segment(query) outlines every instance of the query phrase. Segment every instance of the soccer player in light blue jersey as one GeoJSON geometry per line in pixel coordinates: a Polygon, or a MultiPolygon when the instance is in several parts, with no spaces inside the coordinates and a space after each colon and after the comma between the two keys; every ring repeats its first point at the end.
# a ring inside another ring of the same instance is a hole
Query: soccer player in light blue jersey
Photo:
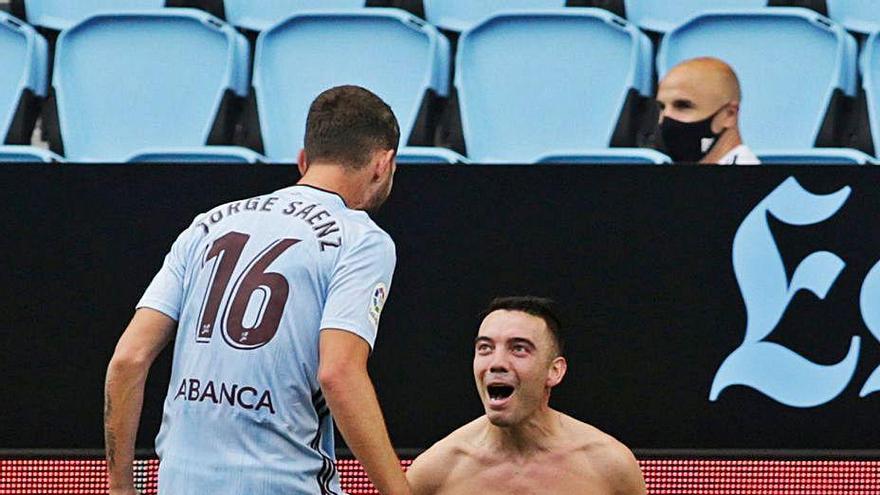
{"type": "Polygon", "coordinates": [[[111,495],[135,495],[132,476],[134,445],[142,407],[145,379],[153,360],[171,339],[175,340],[172,373],[156,447],[160,458],[159,493],[163,495],[240,494],[341,494],[334,453],[334,420],[346,442],[382,494],[410,493],[389,438],[366,364],[376,337],[380,315],[388,293],[396,260],[394,241],[364,213],[378,208],[391,192],[400,129],[390,107],[364,88],[343,85],[320,94],[309,109],[304,148],[299,157],[300,180],[296,185],[260,196],[221,205],[199,215],[175,241],[163,265],[138,304],[136,313],[119,341],[108,368],[105,389],[105,435],[111,495]]]}

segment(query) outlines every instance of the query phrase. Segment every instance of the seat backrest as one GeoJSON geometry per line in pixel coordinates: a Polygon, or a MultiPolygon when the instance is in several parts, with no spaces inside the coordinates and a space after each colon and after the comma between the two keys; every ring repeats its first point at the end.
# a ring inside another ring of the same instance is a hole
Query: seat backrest
{"type": "Polygon", "coordinates": [[[861,66],[863,78],[863,85],[867,99],[870,124],[873,139],[875,156],[880,157],[880,31],[876,31],[866,41],[861,61],[861,66]]]}
{"type": "Polygon", "coordinates": [[[307,10],[320,9],[351,9],[365,6],[365,0],[224,0],[226,20],[233,25],[255,31],[261,31],[293,15],[307,10]]]}
{"type": "Polygon", "coordinates": [[[843,28],[807,8],[780,8],[750,11],[719,11],[702,14],[667,34],[661,46],[658,58],[658,71],[661,78],[673,67],[682,61],[701,56],[716,57],[730,64],[740,79],[743,97],[740,113],[740,128],[748,145],[754,149],[809,148],[815,145],[829,106],[836,94],[854,95],[855,89],[855,41],[843,28]]]}
{"type": "Polygon", "coordinates": [[[880,4],[875,0],[826,0],[829,17],[838,22],[844,25],[847,29],[863,33],[869,33],[880,29],[880,4]]]}
{"type": "Polygon", "coordinates": [[[456,79],[463,131],[469,159],[475,162],[529,162],[557,150],[608,147],[623,107],[633,89],[644,95],[649,94],[652,77],[650,41],[635,26],[604,10],[567,8],[554,11],[529,11],[502,13],[488,19],[463,35],[459,42],[456,79]]]}
{"type": "Polygon", "coordinates": [[[258,39],[255,60],[254,85],[265,154],[274,161],[295,161],[303,142],[307,112],[312,101],[324,90],[341,85],[357,85],[369,89],[390,105],[400,123],[401,145],[405,144],[414,126],[427,90],[432,90],[443,97],[448,93],[449,65],[449,43],[436,29],[417,18],[397,9],[373,8],[346,11],[310,12],[295,16],[263,32],[258,39]]]}
{"type": "Polygon", "coordinates": [[[138,9],[148,9],[161,8],[165,6],[165,0],[25,0],[26,13],[28,22],[32,24],[58,30],[66,29],[89,16],[104,11],[112,11],[138,9]]]}
{"type": "Polygon", "coordinates": [[[196,146],[215,143],[208,142],[223,104],[233,92],[242,97],[247,96],[249,51],[246,39],[230,26],[199,10],[187,9],[162,9],[164,10],[96,15],[63,32],[58,41],[53,82],[56,95],[59,125],[66,158],[75,161],[121,161],[139,149],[158,146],[196,146]]]}
{"type": "Polygon", "coordinates": [[[440,28],[459,32],[469,29],[485,18],[501,11],[544,8],[554,9],[564,7],[566,3],[565,0],[423,0],[425,15],[427,20],[440,28]]]}
{"type": "Polygon", "coordinates": [[[45,96],[47,87],[47,43],[33,28],[4,12],[0,12],[0,145],[6,140],[14,124],[25,94],[29,91],[39,96],[45,96]]]}
{"type": "Polygon", "coordinates": [[[624,0],[627,19],[644,29],[657,32],[667,32],[695,15],[707,10],[746,8],[759,8],[767,5],[767,0],[624,0]]]}

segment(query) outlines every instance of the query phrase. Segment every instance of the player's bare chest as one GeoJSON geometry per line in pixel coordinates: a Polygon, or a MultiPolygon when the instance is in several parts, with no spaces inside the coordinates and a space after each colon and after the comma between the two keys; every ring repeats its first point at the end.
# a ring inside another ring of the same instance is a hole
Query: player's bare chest
{"type": "Polygon", "coordinates": [[[442,493],[446,495],[503,495],[518,494],[527,495],[552,494],[612,495],[605,479],[588,463],[580,463],[559,459],[536,459],[535,461],[523,463],[494,463],[490,465],[479,463],[469,463],[454,472],[442,493]]]}

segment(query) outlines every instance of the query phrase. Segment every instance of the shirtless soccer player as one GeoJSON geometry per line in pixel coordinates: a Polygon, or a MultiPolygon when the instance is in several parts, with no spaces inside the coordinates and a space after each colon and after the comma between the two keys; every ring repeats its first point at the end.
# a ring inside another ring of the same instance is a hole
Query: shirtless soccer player
{"type": "Polygon", "coordinates": [[[548,404],[551,389],[560,383],[566,372],[566,362],[559,333],[559,320],[554,314],[549,300],[529,297],[498,298],[489,306],[476,338],[473,367],[478,393],[483,403],[486,414],[457,430],[431,447],[415,460],[407,475],[414,494],[506,494],[645,495],[646,489],[640,469],[630,450],[615,439],[593,427],[550,408],[548,404]]]}

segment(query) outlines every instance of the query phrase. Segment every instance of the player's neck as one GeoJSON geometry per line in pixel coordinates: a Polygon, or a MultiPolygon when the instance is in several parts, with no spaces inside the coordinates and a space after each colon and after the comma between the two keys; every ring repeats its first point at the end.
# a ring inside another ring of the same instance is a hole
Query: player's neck
{"type": "Polygon", "coordinates": [[[514,456],[527,457],[534,454],[551,450],[558,441],[562,429],[561,420],[561,415],[557,412],[545,405],[532,416],[521,423],[510,427],[498,427],[489,423],[487,434],[492,445],[496,449],[514,456]]]}
{"type": "Polygon", "coordinates": [[[730,128],[719,137],[715,145],[705,157],[700,162],[700,164],[718,164],[722,158],[728,154],[733,149],[742,144],[741,132],[736,128],[730,128]]]}
{"type": "Polygon", "coordinates": [[[312,165],[297,183],[299,185],[306,185],[338,194],[343,200],[348,208],[355,209],[359,209],[363,201],[361,190],[363,189],[359,184],[359,177],[339,166],[327,165],[312,165]]]}

